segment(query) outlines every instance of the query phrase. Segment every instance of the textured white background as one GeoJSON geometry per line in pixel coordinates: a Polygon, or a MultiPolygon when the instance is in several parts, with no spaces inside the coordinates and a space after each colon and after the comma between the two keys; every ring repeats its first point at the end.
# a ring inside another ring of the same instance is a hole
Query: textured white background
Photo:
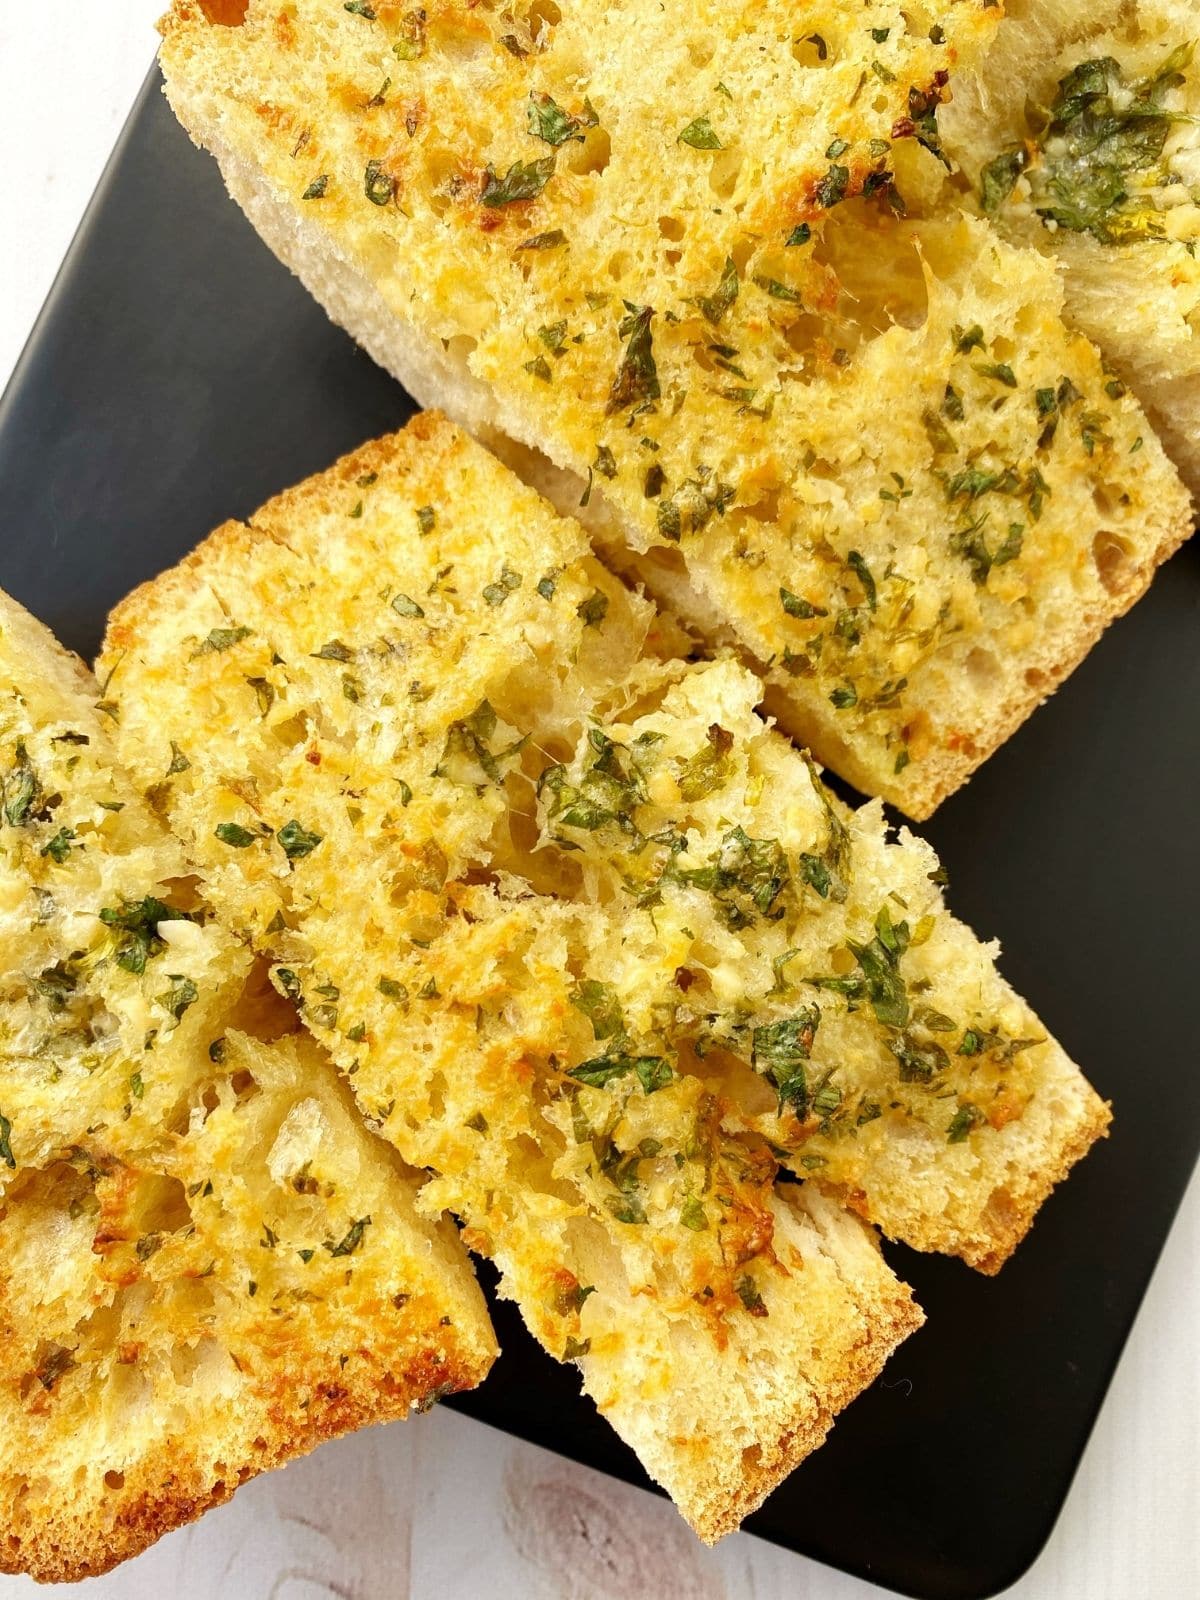
{"type": "MultiPolygon", "coordinates": [[[[252,1483],[230,1504],[110,1577],[62,1592],[97,1600],[311,1600],[330,1595],[352,1600],[787,1600],[869,1600],[882,1592],[740,1534],[711,1554],[695,1543],[668,1505],[445,1411],[334,1444],[281,1473],[252,1483]]],[[[1011,1600],[1193,1600],[1200,1592],[1200,1185],[1194,1180],[1056,1532],[1042,1558],[1010,1594],[1011,1600]]],[[[0,0],[0,384],[7,380],[148,65],[160,0],[0,0]]],[[[0,1600],[32,1594],[32,1583],[0,1578],[0,1600]]],[[[1188,1041],[1178,1069],[1196,1071],[1194,1042],[1188,1041]]]]}

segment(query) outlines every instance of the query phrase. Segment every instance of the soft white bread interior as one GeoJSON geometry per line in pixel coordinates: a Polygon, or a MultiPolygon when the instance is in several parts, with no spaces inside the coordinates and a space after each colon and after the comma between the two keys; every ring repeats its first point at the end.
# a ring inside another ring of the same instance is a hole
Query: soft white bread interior
{"type": "Polygon", "coordinates": [[[1097,4],[1051,0],[1011,0],[988,55],[960,78],[942,123],[948,150],[964,170],[975,197],[1009,238],[1036,246],[1057,261],[1062,270],[1067,317],[1099,345],[1116,371],[1137,393],[1193,491],[1200,491],[1200,66],[1194,52],[1200,31],[1194,6],[1183,0],[1102,0],[1097,4]]]}
{"type": "Polygon", "coordinates": [[[210,23],[195,4],[180,3],[166,20],[162,59],[169,98],[191,135],[213,151],[234,194],[268,242],[344,325],[424,403],[438,402],[482,438],[512,440],[551,465],[538,478],[564,505],[584,499],[609,560],[634,574],[711,642],[732,644],[768,682],[771,710],[830,767],[917,817],[927,815],[1060,681],[1190,529],[1190,503],[1141,410],[1060,317],[1061,290],[1051,265],[962,214],[912,224],[897,213],[939,193],[936,114],[947,72],[976,60],[999,9],[950,6],[908,22],[884,4],[849,23],[843,7],[821,6],[810,37],[793,46],[791,13],[710,5],[687,28],[649,2],[614,13],[572,4],[514,52],[499,16],[451,6],[425,16],[372,7],[373,17],[305,0],[285,13],[253,2],[231,27],[210,23]],[[856,98],[841,78],[865,73],[878,90],[856,98]]]}
{"type": "Polygon", "coordinates": [[[268,987],[246,948],[216,918],[193,869],[117,764],[109,736],[115,709],[76,659],[8,598],[0,595],[0,1428],[0,1570],[71,1580],[103,1571],[226,1498],[246,1479],[353,1427],[405,1414],[483,1378],[496,1352],[476,1279],[452,1225],[417,1210],[418,1178],[362,1122],[324,1051],[295,1029],[295,1012],[268,987]]]}

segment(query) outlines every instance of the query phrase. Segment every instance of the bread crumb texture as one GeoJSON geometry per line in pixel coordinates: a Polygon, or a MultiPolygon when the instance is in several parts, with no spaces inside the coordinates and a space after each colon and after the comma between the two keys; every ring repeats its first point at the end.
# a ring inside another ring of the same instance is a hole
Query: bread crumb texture
{"type": "Polygon", "coordinates": [[[162,59],[169,95],[184,124],[222,160],[230,186],[275,247],[365,344],[426,401],[440,397],[478,432],[501,432],[548,457],[571,504],[584,496],[617,559],[710,639],[731,643],[768,681],[776,714],[824,763],[915,816],[927,815],[1057,684],[1189,529],[1189,501],[1144,415],[1084,337],[1065,328],[1054,266],[954,208],[914,221],[942,192],[939,104],[994,36],[998,6],[809,6],[799,36],[794,8],[777,3],[691,7],[686,24],[657,3],[521,7],[253,4],[237,27],[212,25],[194,4],[180,3],[166,20],[162,59]]]}
{"type": "Polygon", "coordinates": [[[693,665],[666,656],[674,635],[589,555],[585,536],[444,419],[426,414],[214,536],[113,613],[102,657],[122,758],[179,835],[231,925],[272,962],[272,979],[346,1073],[368,1123],[432,1177],[420,1202],[459,1214],[472,1247],[494,1257],[530,1328],[554,1355],[579,1361],[585,1386],[706,1538],[728,1530],[805,1454],[919,1316],[857,1217],[921,1248],[946,1250],[993,1271],[1025,1232],[1047,1192],[1106,1125],[1108,1112],[1043,1026],[997,974],[990,950],[944,910],[933,851],[904,831],[892,839],[877,801],[854,813],[826,792],[816,767],[755,713],[762,685],[731,656],[693,665]],[[173,741],[188,759],[169,774],[173,741]],[[781,1163],[806,1181],[780,1184],[781,1163]]]}
{"type": "MultiPolygon", "coordinates": [[[[0,595],[0,1419],[0,1570],[70,1580],[102,1572],[227,1497],[246,1479],[352,1427],[406,1413],[483,1378],[496,1350],[481,1295],[455,1230],[416,1208],[417,1178],[367,1129],[323,1050],[296,1028],[294,1010],[274,993],[248,949],[216,919],[199,877],[118,765],[109,737],[115,709],[81,665],[14,603],[0,595]]],[[[170,782],[187,760],[178,748],[169,755],[170,782]]]]}
{"type": "Polygon", "coordinates": [[[1193,490],[1200,489],[1200,215],[1200,69],[1194,56],[1198,30],[1194,7],[1179,0],[1102,1],[1099,5],[1037,0],[1013,0],[990,51],[976,70],[966,72],[943,121],[948,149],[964,170],[979,206],[1013,240],[1034,245],[1061,264],[1069,318],[1100,346],[1117,371],[1139,394],[1193,490]]]}

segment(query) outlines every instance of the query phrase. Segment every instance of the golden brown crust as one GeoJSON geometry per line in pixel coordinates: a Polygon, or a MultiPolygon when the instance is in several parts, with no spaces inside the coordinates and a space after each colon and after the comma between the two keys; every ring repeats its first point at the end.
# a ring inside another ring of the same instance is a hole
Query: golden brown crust
{"type": "Polygon", "coordinates": [[[1084,1157],[1097,1140],[1108,1135],[1112,1117],[1110,1104],[1096,1097],[1088,1115],[1072,1139],[1056,1152],[1053,1165],[1027,1174],[1028,1182],[1018,1193],[1005,1192],[995,1196],[986,1216],[991,1226],[987,1240],[961,1250],[962,1259],[986,1276],[996,1274],[1029,1232],[1041,1207],[1057,1185],[1066,1179],[1075,1163],[1084,1157]]]}
{"type": "MultiPolygon", "coordinates": [[[[1151,556],[1131,570],[1112,609],[1082,616],[1079,628],[1050,663],[1026,669],[1026,690],[1005,697],[996,707],[987,723],[957,750],[944,750],[930,760],[920,782],[901,791],[878,785],[875,791],[916,821],[924,821],[982,765],[1044,703],[1086,657],[1112,623],[1125,614],[1148,590],[1159,568],[1193,534],[1194,520],[1190,509],[1182,510],[1151,556]]],[[[783,726],[788,726],[785,702],[768,698],[768,704],[783,726]]],[[[846,774],[850,780],[870,789],[867,774],[853,770],[848,760],[846,774]]]]}
{"type": "Polygon", "coordinates": [[[897,1292],[889,1303],[880,1302],[860,1344],[847,1356],[841,1383],[827,1395],[827,1409],[817,1422],[810,1419],[783,1424],[773,1439],[767,1438],[756,1461],[744,1461],[741,1481],[733,1488],[709,1497],[700,1492],[685,1507],[689,1523],[706,1543],[713,1544],[738,1529],[745,1518],[758,1509],[777,1486],[825,1440],[838,1412],[873,1383],[896,1348],[923,1325],[926,1318],[906,1285],[896,1283],[897,1292]]]}
{"type": "Polygon", "coordinates": [[[166,1440],[160,1454],[143,1459],[136,1472],[125,1474],[119,1487],[109,1489],[100,1508],[73,1502],[65,1494],[59,1514],[44,1519],[35,1529],[21,1534],[12,1524],[0,1538],[0,1573],[29,1576],[40,1582],[76,1582],[105,1573],[142,1552],[164,1535],[199,1519],[206,1512],[229,1500],[237,1489],[252,1478],[308,1454],[319,1445],[361,1428],[408,1417],[415,1408],[424,1410],[429,1398],[475,1388],[483,1376],[477,1351],[452,1347],[443,1362],[434,1362],[428,1352],[421,1352],[399,1372],[383,1370],[355,1383],[353,1391],[330,1382],[321,1385],[300,1429],[291,1417],[264,1418],[264,1434],[252,1440],[252,1455],[242,1463],[230,1462],[228,1475],[215,1481],[187,1465],[187,1441],[166,1440]]]}

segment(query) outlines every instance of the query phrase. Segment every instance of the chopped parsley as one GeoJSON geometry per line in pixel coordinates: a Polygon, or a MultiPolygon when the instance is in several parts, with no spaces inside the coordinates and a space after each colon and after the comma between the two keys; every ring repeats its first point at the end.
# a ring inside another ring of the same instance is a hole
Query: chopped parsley
{"type": "Polygon", "coordinates": [[[505,563],[497,579],[484,587],[482,594],[485,601],[491,607],[501,606],[520,586],[523,580],[522,575],[516,572],[505,563]]]}
{"type": "Polygon", "coordinates": [[[691,122],[677,135],[677,142],[699,150],[721,150],[723,146],[708,117],[702,114],[691,122]]]}
{"type": "Polygon", "coordinates": [[[576,613],[586,627],[597,626],[603,622],[609,607],[609,597],[597,590],[576,605],[576,613]]]}
{"type": "Polygon", "coordinates": [[[768,1316],[768,1309],[752,1278],[747,1274],[739,1278],[734,1285],[735,1290],[745,1309],[751,1316],[762,1317],[768,1316]]]}
{"type": "Polygon", "coordinates": [[[63,826],[39,852],[42,857],[48,857],[61,866],[65,863],[73,846],[77,843],[77,835],[73,829],[63,826]]]}
{"type": "Polygon", "coordinates": [[[28,825],[41,795],[41,786],[28,755],[24,741],[18,741],[15,748],[13,766],[7,776],[0,780],[0,799],[5,819],[11,827],[20,827],[28,825]]]}
{"type": "Polygon", "coordinates": [[[800,1119],[805,1119],[809,1109],[809,1094],[806,1063],[810,1061],[812,1049],[820,1019],[820,1009],[814,1005],[805,1007],[792,1016],[754,1028],[752,1035],[752,1066],[773,1084],[778,1093],[780,1110],[789,1104],[800,1119]]]}
{"type": "Polygon", "coordinates": [[[674,1078],[674,1071],[664,1057],[656,1056],[637,1056],[621,1052],[589,1059],[567,1073],[567,1077],[591,1087],[602,1088],[615,1080],[633,1073],[640,1083],[644,1092],[649,1094],[663,1087],[674,1078]]]}
{"type": "Polygon", "coordinates": [[[715,326],[719,324],[725,314],[737,300],[739,289],[739,278],[736,265],[731,257],[727,257],[716,289],[711,295],[701,296],[697,299],[696,304],[708,322],[715,326]]]}
{"type": "Polygon", "coordinates": [[[246,638],[251,636],[254,630],[247,626],[239,625],[233,627],[212,629],[197,649],[193,651],[191,659],[210,653],[223,653],[246,638]]]}
{"type": "Polygon", "coordinates": [[[586,100],[584,116],[578,117],[567,113],[547,94],[532,90],[527,107],[527,121],[529,133],[556,148],[573,139],[582,142],[585,136],[582,129],[596,125],[598,120],[594,111],[586,100]]]}
{"type": "Polygon", "coordinates": [[[625,1032],[625,1020],[616,992],[612,987],[597,980],[587,979],[581,982],[571,996],[572,1004],[586,1016],[591,1024],[594,1038],[599,1041],[611,1038],[623,1037],[625,1032]]]}
{"type": "Polygon", "coordinates": [[[781,586],[779,592],[782,608],[787,615],[803,620],[828,616],[828,611],[781,586]]]}
{"type": "Polygon", "coordinates": [[[681,798],[689,804],[702,800],[726,782],[731,770],[729,755],[734,743],[733,735],[714,722],[707,731],[705,746],[687,761],[678,779],[681,798]]]}
{"type": "Polygon", "coordinates": [[[367,163],[364,173],[364,194],[374,205],[382,207],[387,206],[393,199],[396,189],[396,179],[384,170],[381,161],[374,159],[367,163]]]}
{"type": "Polygon", "coordinates": [[[372,1216],[368,1215],[353,1222],[347,1232],[339,1242],[325,1241],[323,1246],[333,1258],[350,1256],[361,1246],[365,1229],[372,1221],[372,1216]]]}
{"type": "Polygon", "coordinates": [[[986,1115],[977,1105],[968,1101],[961,1101],[947,1129],[947,1142],[953,1144],[965,1142],[972,1130],[986,1122],[986,1115]]]}
{"type": "Polygon", "coordinates": [[[292,819],[277,831],[276,839],[290,862],[308,856],[322,841],[322,835],[305,829],[297,820],[292,819]]]}
{"type": "Polygon", "coordinates": [[[486,168],[479,200],[484,207],[496,208],[533,199],[540,195],[555,170],[556,158],[553,154],[527,163],[514,162],[503,177],[499,176],[490,164],[486,168]]]}
{"type": "Polygon", "coordinates": [[[219,823],[214,830],[214,836],[221,842],[231,847],[241,849],[249,846],[262,836],[236,823],[219,823]]]}
{"type": "Polygon", "coordinates": [[[1177,115],[1163,109],[1167,93],[1185,83],[1195,47],[1190,42],[1173,50],[1154,74],[1129,82],[1119,62],[1110,56],[1081,61],[1059,81],[1057,92],[1034,142],[1000,152],[981,173],[981,200],[985,210],[994,216],[1025,173],[1035,210],[1043,220],[1070,231],[1088,233],[1107,245],[1165,236],[1154,192],[1172,182],[1163,153],[1177,115]]]}
{"type": "Polygon", "coordinates": [[[160,953],[165,947],[165,942],[157,933],[158,924],[167,921],[189,921],[193,919],[186,913],[169,906],[152,895],[138,902],[123,900],[119,908],[105,907],[99,913],[100,920],[114,933],[116,964],[125,970],[138,975],[144,972],[147,961],[160,953]]]}
{"type": "Polygon", "coordinates": [[[466,718],[455,722],[449,727],[441,758],[434,774],[464,786],[479,786],[485,782],[499,783],[504,775],[503,764],[515,758],[525,743],[524,737],[497,751],[492,749],[491,742],[495,735],[499,720],[492,705],[486,699],[466,718]]]}
{"type": "Polygon", "coordinates": [[[712,896],[727,927],[734,931],[749,926],[759,917],[775,919],[783,914],[783,907],[776,903],[791,879],[786,856],[778,840],[753,838],[739,825],[727,833],[705,866],[698,868],[680,868],[674,855],[663,874],[663,881],[688,885],[706,892],[712,896]]]}
{"type": "Polygon", "coordinates": [[[655,314],[654,309],[625,301],[627,314],[618,325],[618,337],[627,342],[620,366],[612,384],[605,413],[611,415],[639,402],[659,400],[661,394],[653,348],[651,323],[655,314]]]}
{"type": "Polygon", "coordinates": [[[162,1006],[177,1023],[181,1020],[183,1014],[198,998],[198,989],[194,982],[186,976],[177,974],[168,974],[169,987],[167,991],[155,997],[157,1003],[162,1006]]]}

